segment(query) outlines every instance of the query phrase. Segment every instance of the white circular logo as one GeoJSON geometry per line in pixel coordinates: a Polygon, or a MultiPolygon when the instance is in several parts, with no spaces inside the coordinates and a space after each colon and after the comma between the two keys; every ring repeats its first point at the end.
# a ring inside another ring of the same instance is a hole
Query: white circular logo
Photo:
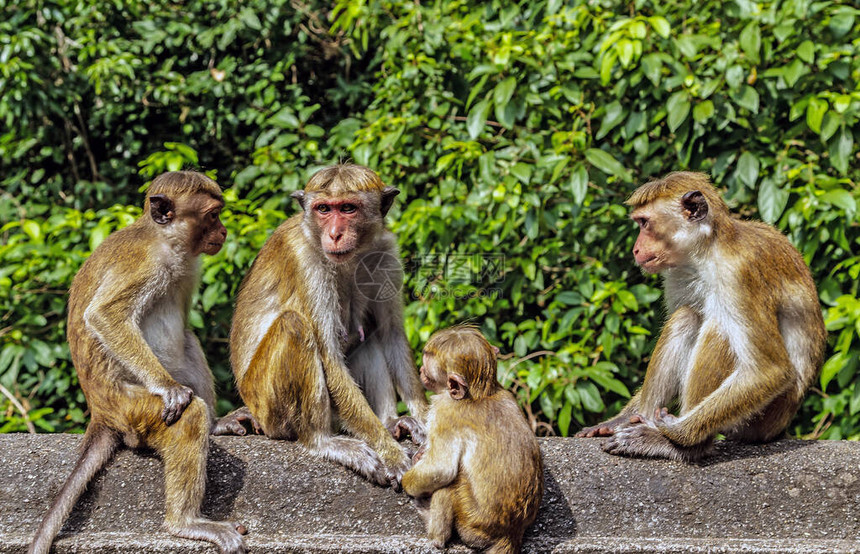
{"type": "Polygon", "coordinates": [[[361,295],[372,301],[383,302],[393,299],[400,293],[403,283],[402,267],[399,259],[388,252],[371,252],[363,255],[356,266],[354,277],[355,284],[361,295]]]}

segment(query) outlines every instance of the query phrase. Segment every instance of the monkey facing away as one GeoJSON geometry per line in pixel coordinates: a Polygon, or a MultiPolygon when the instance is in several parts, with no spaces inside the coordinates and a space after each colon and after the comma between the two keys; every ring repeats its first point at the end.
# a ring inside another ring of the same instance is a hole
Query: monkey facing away
{"type": "Polygon", "coordinates": [[[577,436],[611,436],[603,448],[609,453],[693,461],[709,451],[715,434],[724,433],[727,438],[747,442],[764,442],[778,438],[786,429],[823,362],[826,334],[814,281],[800,254],[778,230],[764,223],[735,219],[705,174],[677,172],[639,187],[627,201],[640,231],[632,253],[643,271],[662,274],[669,316],[652,355],[642,387],[617,417],[579,432],[577,436]],[[680,401],[680,415],[674,417],[665,408],[676,396],[680,401]]]}
{"type": "Polygon", "coordinates": [[[386,186],[373,171],[358,165],[345,164],[328,167],[314,174],[303,191],[292,193],[304,211],[282,223],[264,245],[243,282],[236,303],[230,339],[231,362],[241,396],[269,438],[297,440],[311,452],[350,468],[375,484],[397,483],[411,462],[392,436],[407,430],[419,441],[421,426],[414,418],[397,418],[397,393],[404,400],[413,416],[422,418],[427,404],[404,331],[401,293],[402,273],[394,236],[384,225],[384,218],[399,190],[386,186]],[[353,437],[332,435],[333,424],[337,419],[353,437]]]}
{"type": "Polygon", "coordinates": [[[224,553],[245,553],[241,525],[207,520],[199,515],[204,493],[210,429],[217,432],[236,431],[245,417],[239,414],[213,426],[214,389],[212,376],[198,341],[186,325],[191,299],[198,283],[199,255],[219,252],[227,233],[219,218],[223,203],[219,186],[209,178],[197,172],[170,172],[157,177],[149,188],[142,217],[128,227],[111,234],[91,255],[76,275],[69,294],[68,339],[72,359],[91,414],[77,464],[44,517],[28,552],[46,554],[82,491],[120,445],[151,447],[164,460],[166,508],[165,529],[175,536],[212,542],[224,553]]]}
{"type": "Polygon", "coordinates": [[[415,464],[402,478],[404,492],[416,498],[430,538],[436,547],[443,548],[455,528],[464,544],[496,553],[520,551],[524,531],[535,520],[543,493],[543,470],[541,453],[536,439],[512,394],[501,387],[496,378],[496,351],[476,328],[455,327],[433,334],[425,347],[421,375],[424,386],[438,394],[433,397],[427,420],[427,440],[416,455],[415,464]]]}

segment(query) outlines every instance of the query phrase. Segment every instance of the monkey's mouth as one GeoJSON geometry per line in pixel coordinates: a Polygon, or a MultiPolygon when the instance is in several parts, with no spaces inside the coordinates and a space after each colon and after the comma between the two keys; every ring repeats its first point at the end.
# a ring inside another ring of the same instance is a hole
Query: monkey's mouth
{"type": "Polygon", "coordinates": [[[332,261],[338,263],[344,262],[351,258],[354,253],[354,249],[344,249],[346,250],[332,251],[326,251],[325,253],[328,258],[332,261]]]}
{"type": "Polygon", "coordinates": [[[661,262],[657,256],[653,256],[641,261],[637,261],[637,265],[644,271],[648,273],[653,273],[657,272],[661,264],[661,262]]]}

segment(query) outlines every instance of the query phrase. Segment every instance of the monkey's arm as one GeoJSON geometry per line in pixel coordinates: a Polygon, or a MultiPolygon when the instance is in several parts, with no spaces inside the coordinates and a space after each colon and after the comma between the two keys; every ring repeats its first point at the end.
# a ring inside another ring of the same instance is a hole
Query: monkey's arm
{"type": "Polygon", "coordinates": [[[333,401],[346,428],[352,434],[366,441],[382,458],[386,465],[396,470],[398,479],[409,465],[409,459],[379,419],[373,412],[358,386],[352,378],[342,360],[329,354],[324,357],[326,383],[333,401]]]}
{"type": "Polygon", "coordinates": [[[575,435],[579,437],[612,436],[619,425],[629,423],[634,416],[641,415],[650,416],[655,410],[670,404],[679,391],[680,385],[681,366],[686,363],[689,355],[693,350],[701,323],[697,313],[685,305],[674,311],[663,328],[648,365],[643,385],[617,416],[597,425],[585,428],[575,435]]]}
{"type": "Polygon", "coordinates": [[[84,313],[84,323],[115,360],[121,360],[123,365],[149,392],[162,398],[164,403],[162,419],[169,425],[177,421],[193,397],[192,388],[180,384],[167,372],[144,339],[139,324],[143,309],[143,302],[152,299],[141,283],[153,282],[157,280],[143,275],[143,279],[121,284],[107,277],[97,291],[84,313]]]}
{"type": "Polygon", "coordinates": [[[431,494],[435,491],[449,485],[456,479],[458,472],[463,449],[462,439],[437,432],[432,434],[430,439],[418,462],[403,477],[402,483],[404,491],[410,496],[419,497],[431,494]]]}
{"type": "Polygon", "coordinates": [[[620,437],[619,443],[634,443],[639,435],[646,435],[656,430],[672,443],[684,447],[690,447],[704,443],[716,434],[739,424],[758,413],[791,384],[794,373],[775,320],[760,319],[744,321],[739,327],[747,333],[737,332],[732,340],[740,342],[732,345],[730,351],[728,340],[714,327],[702,331],[704,337],[697,351],[692,370],[694,375],[703,380],[709,372],[715,372],[714,364],[725,364],[734,359],[735,369],[716,388],[681,417],[661,417],[648,412],[642,416],[643,423],[624,430],[625,437],[620,437]],[[728,360],[726,352],[734,353],[728,360]]]}

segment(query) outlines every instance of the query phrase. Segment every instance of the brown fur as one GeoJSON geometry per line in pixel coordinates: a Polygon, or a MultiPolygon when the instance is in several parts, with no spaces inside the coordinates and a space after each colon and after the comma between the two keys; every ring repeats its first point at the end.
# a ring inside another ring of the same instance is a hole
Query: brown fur
{"type": "Polygon", "coordinates": [[[403,476],[403,488],[410,496],[417,497],[429,536],[436,546],[443,547],[455,529],[465,544],[478,548],[489,548],[490,552],[520,552],[524,530],[535,521],[543,492],[543,470],[541,453],[536,440],[512,394],[501,387],[496,380],[496,359],[492,348],[476,329],[456,328],[438,332],[430,340],[425,351],[425,382],[444,382],[446,377],[461,377],[468,390],[459,401],[449,390],[433,397],[428,420],[428,442],[419,454],[417,464],[403,476]]]}
{"type": "Polygon", "coordinates": [[[396,418],[396,390],[415,416],[423,417],[426,405],[405,335],[400,295],[381,299],[362,287],[356,273],[364,264],[402,281],[394,236],[384,228],[384,215],[397,192],[367,168],[353,165],[340,165],[318,171],[304,190],[293,194],[304,210],[278,227],[258,255],[238,294],[230,339],[232,364],[241,396],[270,438],[298,439],[305,447],[325,458],[343,464],[380,485],[399,479],[410,461],[383,424],[409,426],[396,418]],[[335,413],[345,429],[358,439],[332,436],[331,429],[335,413]],[[326,243],[335,250],[349,242],[343,253],[326,250],[326,243]],[[333,213],[338,222],[326,227],[333,213]]]}
{"type": "Polygon", "coordinates": [[[243,540],[232,523],[207,521],[199,515],[203,498],[209,433],[215,400],[212,378],[198,341],[187,328],[188,309],[197,283],[197,253],[218,251],[226,233],[217,216],[223,203],[218,185],[198,172],[175,172],[158,176],[147,195],[146,213],[132,225],[109,236],[91,255],[74,279],[69,298],[68,339],[72,358],[91,413],[80,460],[43,520],[30,548],[31,553],[46,553],[81,492],[121,444],[153,447],[164,461],[166,485],[166,529],[174,535],[213,542],[225,553],[244,552],[243,540]],[[157,206],[149,204],[153,194],[163,195],[157,206]],[[156,223],[153,217],[164,217],[164,224],[156,223]]]}
{"type": "Polygon", "coordinates": [[[578,436],[613,436],[604,447],[611,453],[693,460],[705,454],[715,434],[722,433],[736,440],[766,441],[781,437],[823,362],[826,335],[816,290],[809,271],[798,252],[779,231],[761,222],[743,221],[732,217],[718,193],[703,174],[679,172],[645,185],[632,194],[628,203],[634,207],[631,217],[641,226],[633,255],[646,271],[660,273],[664,277],[666,304],[671,314],[659,338],[641,389],[617,417],[581,431],[578,436]],[[680,398],[680,417],[673,417],[660,408],[680,398]]]}

